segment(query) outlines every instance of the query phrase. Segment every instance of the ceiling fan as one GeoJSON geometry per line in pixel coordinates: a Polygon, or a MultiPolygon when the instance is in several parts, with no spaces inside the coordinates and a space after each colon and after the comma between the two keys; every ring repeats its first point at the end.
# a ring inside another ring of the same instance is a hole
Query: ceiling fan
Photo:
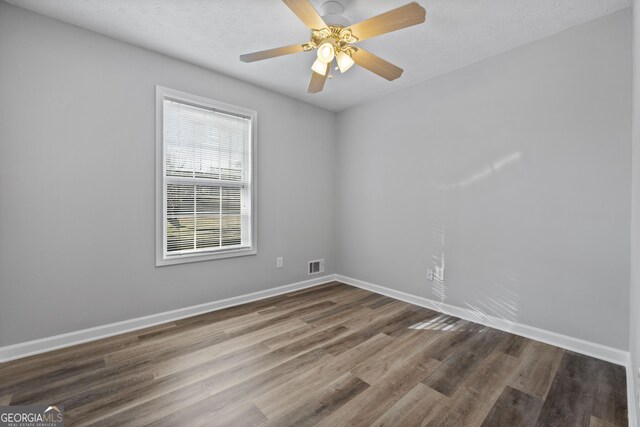
{"type": "Polygon", "coordinates": [[[311,38],[309,42],[282,47],[241,55],[240,60],[247,63],[295,53],[317,49],[317,58],[311,67],[312,74],[307,93],[316,93],[322,91],[330,69],[332,61],[335,59],[338,69],[343,73],[356,64],[390,81],[399,78],[404,70],[353,44],[354,43],[383,34],[425,22],[426,10],[418,4],[413,2],[353,25],[341,25],[340,19],[332,20],[338,22],[327,24],[314,7],[309,0],[282,0],[311,31],[311,38]]]}

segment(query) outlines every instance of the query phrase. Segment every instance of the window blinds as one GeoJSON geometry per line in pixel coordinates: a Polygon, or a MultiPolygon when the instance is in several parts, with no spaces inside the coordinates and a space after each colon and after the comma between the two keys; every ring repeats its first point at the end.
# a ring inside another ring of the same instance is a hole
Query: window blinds
{"type": "Polygon", "coordinates": [[[163,103],[164,202],[165,210],[164,233],[165,255],[171,256],[233,249],[251,246],[250,238],[251,168],[250,161],[251,119],[206,108],[171,99],[165,98],[163,103]]]}

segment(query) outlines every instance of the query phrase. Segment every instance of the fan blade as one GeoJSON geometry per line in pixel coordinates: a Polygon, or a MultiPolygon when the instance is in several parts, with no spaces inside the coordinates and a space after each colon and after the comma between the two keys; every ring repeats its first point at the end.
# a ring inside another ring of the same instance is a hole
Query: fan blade
{"type": "Polygon", "coordinates": [[[327,28],[327,24],[323,20],[309,0],[283,0],[286,6],[290,8],[309,29],[316,30],[327,28]]]}
{"type": "Polygon", "coordinates": [[[326,71],[324,76],[313,71],[312,74],[307,93],[317,93],[322,91],[328,75],[329,74],[330,64],[327,64],[326,71]]]}
{"type": "Polygon", "coordinates": [[[350,26],[348,28],[359,41],[425,22],[426,16],[426,10],[417,3],[413,2],[408,4],[350,26]]]}
{"type": "Polygon", "coordinates": [[[248,54],[241,55],[240,58],[241,61],[247,63],[271,58],[286,55],[301,52],[305,50],[302,44],[296,44],[294,45],[286,46],[252,53],[248,54]]]}
{"type": "Polygon", "coordinates": [[[352,54],[352,58],[356,64],[390,81],[398,79],[402,74],[404,70],[396,66],[361,48],[359,48],[352,54]]]}

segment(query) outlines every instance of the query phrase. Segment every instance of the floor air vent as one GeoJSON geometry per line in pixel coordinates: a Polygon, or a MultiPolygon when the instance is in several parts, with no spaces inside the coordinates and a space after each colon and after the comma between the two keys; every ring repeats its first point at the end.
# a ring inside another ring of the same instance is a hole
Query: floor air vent
{"type": "Polygon", "coordinates": [[[322,258],[321,260],[309,261],[308,268],[308,274],[310,275],[314,274],[323,273],[324,271],[324,261],[322,258]]]}

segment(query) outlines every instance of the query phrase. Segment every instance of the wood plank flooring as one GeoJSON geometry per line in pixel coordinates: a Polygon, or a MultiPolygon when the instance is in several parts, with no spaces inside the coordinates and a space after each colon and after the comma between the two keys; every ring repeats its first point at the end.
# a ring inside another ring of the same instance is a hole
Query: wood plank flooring
{"type": "Polygon", "coordinates": [[[626,376],[623,367],[418,307],[336,282],[60,350],[0,364],[0,405],[63,404],[66,425],[73,426],[401,426],[627,426],[626,376]]]}

